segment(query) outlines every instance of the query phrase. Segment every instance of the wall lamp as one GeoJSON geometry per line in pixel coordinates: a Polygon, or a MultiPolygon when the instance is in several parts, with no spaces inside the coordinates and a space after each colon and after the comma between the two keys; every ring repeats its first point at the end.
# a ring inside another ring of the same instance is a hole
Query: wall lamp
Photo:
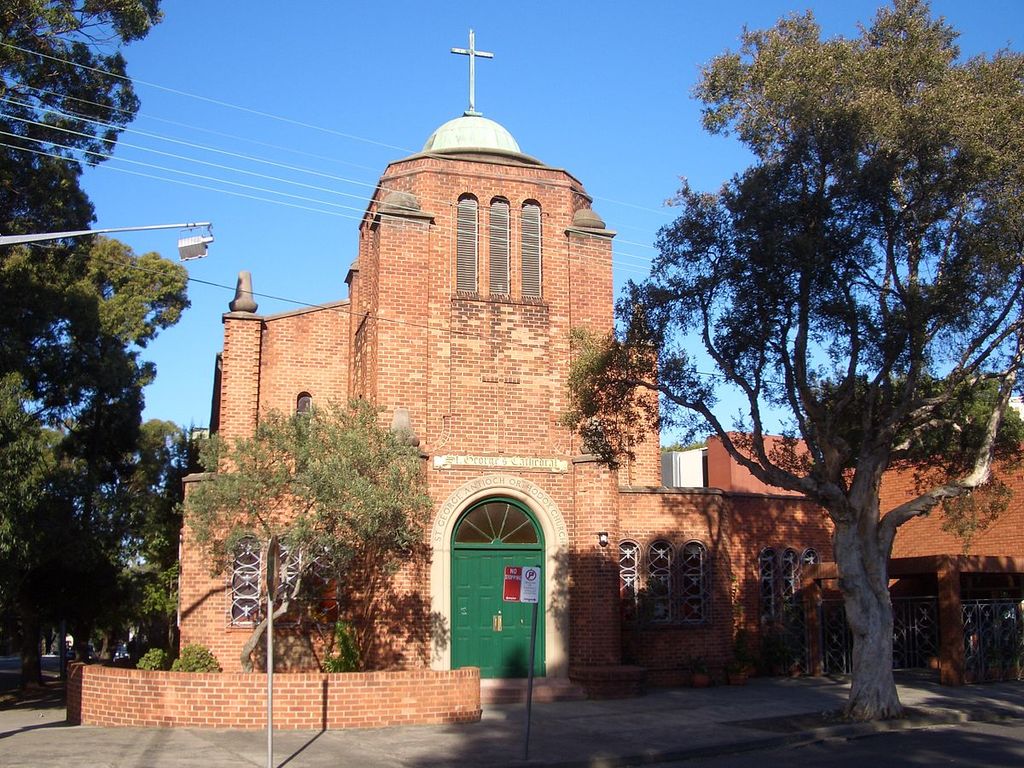
{"type": "Polygon", "coordinates": [[[601,531],[597,533],[598,541],[599,546],[603,548],[607,547],[609,543],[609,535],[607,531],[601,531]]]}

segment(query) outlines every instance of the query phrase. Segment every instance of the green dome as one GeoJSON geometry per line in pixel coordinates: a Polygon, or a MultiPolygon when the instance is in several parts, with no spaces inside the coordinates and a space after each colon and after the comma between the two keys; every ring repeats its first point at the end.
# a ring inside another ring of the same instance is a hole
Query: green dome
{"type": "Polygon", "coordinates": [[[447,122],[438,128],[428,139],[423,148],[423,152],[446,152],[477,151],[522,154],[518,144],[506,129],[496,122],[478,115],[464,115],[447,122]]]}

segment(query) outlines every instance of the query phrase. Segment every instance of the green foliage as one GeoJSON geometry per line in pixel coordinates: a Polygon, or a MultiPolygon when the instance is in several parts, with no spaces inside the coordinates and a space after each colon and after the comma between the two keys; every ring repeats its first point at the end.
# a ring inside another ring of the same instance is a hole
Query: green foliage
{"type": "MultiPolygon", "coordinates": [[[[1008,51],[962,61],[955,43],[958,34],[922,0],[895,0],[855,37],[824,39],[811,13],[784,18],[768,30],[744,30],[739,50],[712,58],[694,93],[703,104],[703,125],[711,134],[735,134],[753,155],[753,164],[711,193],[684,186],[677,195],[678,218],[660,231],[650,279],[628,284],[616,308],[624,331],[619,339],[590,339],[574,353],[570,422],[609,464],[626,454],[654,426],[715,433],[734,460],[766,484],[802,493],[824,506],[835,525],[834,548],[855,637],[869,649],[862,664],[877,663],[888,606],[886,565],[899,525],[987,482],[993,456],[1020,454],[1020,426],[1003,417],[1024,356],[1024,131],[1024,55],[1008,51]],[[900,462],[923,462],[927,472],[918,496],[890,510],[879,509],[879,490],[884,471],[900,462]],[[741,414],[730,422],[716,408],[723,385],[741,397],[741,414]],[[640,407],[651,390],[661,397],[660,423],[640,407]],[[780,444],[765,433],[781,411],[788,435],[780,444]]],[[[901,712],[890,672],[876,670],[854,680],[848,714],[860,718],[896,716],[901,712]]]]}
{"type": "Polygon", "coordinates": [[[325,657],[322,663],[323,672],[334,673],[354,672],[360,669],[360,654],[356,642],[356,637],[350,625],[342,620],[335,623],[334,634],[334,646],[331,653],[325,657]]]}
{"type": "Polygon", "coordinates": [[[180,655],[171,666],[171,671],[178,672],[218,672],[222,671],[219,663],[211,651],[199,644],[189,644],[182,648],[180,655]]]}
{"type": "MultiPolygon", "coordinates": [[[[695,94],[704,104],[704,125],[710,133],[735,133],[755,156],[755,164],[710,194],[683,187],[676,199],[680,216],[660,232],[650,279],[628,285],[617,309],[625,331],[620,339],[575,338],[571,422],[606,461],[627,453],[652,425],[637,402],[637,393],[656,389],[661,397],[660,426],[711,430],[741,464],[766,483],[806,493],[826,505],[836,521],[851,518],[850,490],[860,483],[877,483],[883,469],[898,461],[922,461],[944,468],[939,484],[953,483],[922,502],[929,509],[949,494],[992,453],[991,426],[1015,380],[1022,341],[1024,181],[1024,56],[1009,51],[959,62],[955,32],[918,0],[897,0],[857,37],[824,40],[811,14],[787,17],[768,30],[743,32],[741,50],[716,57],[706,66],[695,94]],[[780,409],[807,452],[774,451],[762,443],[766,420],[780,409]],[[714,410],[721,384],[731,385],[745,400],[742,417],[729,424],[714,410]],[[714,376],[702,374],[692,350],[698,343],[715,366],[714,376]],[[734,431],[751,433],[745,443],[735,442],[734,431]]],[[[1005,418],[996,444],[1018,452],[1020,429],[1005,418]]]]}
{"type": "Polygon", "coordinates": [[[137,663],[136,668],[144,670],[157,671],[167,670],[171,666],[171,662],[168,652],[160,648],[151,648],[144,653],[137,663]]]}
{"type": "Polygon", "coordinates": [[[659,448],[661,453],[678,452],[683,452],[707,447],[707,439],[687,442],[676,441],[667,445],[663,445],[659,448]]]}
{"type": "MultiPolygon", "coordinates": [[[[379,412],[363,400],[354,400],[345,405],[327,404],[308,413],[288,416],[274,413],[263,415],[253,437],[228,443],[214,436],[201,447],[201,460],[208,471],[230,468],[197,485],[188,498],[185,519],[216,570],[223,570],[230,562],[235,544],[244,536],[255,536],[264,543],[275,535],[286,547],[299,574],[296,591],[282,596],[287,602],[306,600],[305,586],[325,580],[341,586],[354,568],[365,568],[360,594],[354,596],[360,616],[372,621],[371,605],[384,587],[382,579],[399,567],[422,541],[423,526],[430,506],[419,451],[381,425],[379,412]]],[[[243,666],[247,664],[250,647],[264,630],[260,624],[244,650],[243,666]]],[[[371,632],[361,624],[360,647],[371,639],[371,632]]]]}

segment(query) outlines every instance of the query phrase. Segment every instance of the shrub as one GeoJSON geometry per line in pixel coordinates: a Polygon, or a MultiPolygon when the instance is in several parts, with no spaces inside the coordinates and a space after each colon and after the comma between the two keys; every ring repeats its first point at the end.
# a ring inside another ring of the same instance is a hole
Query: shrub
{"type": "Polygon", "coordinates": [[[333,673],[351,672],[358,671],[360,664],[360,656],[351,627],[346,622],[338,620],[335,625],[334,634],[334,652],[325,657],[321,665],[324,672],[333,673]]]}
{"type": "Polygon", "coordinates": [[[192,644],[184,646],[179,657],[174,661],[171,667],[171,671],[182,672],[220,672],[221,668],[215,656],[204,646],[197,644],[192,644]]]}
{"type": "Polygon", "coordinates": [[[151,648],[139,659],[136,665],[137,669],[156,671],[167,670],[170,665],[170,659],[169,655],[165,650],[157,648],[151,648]]]}

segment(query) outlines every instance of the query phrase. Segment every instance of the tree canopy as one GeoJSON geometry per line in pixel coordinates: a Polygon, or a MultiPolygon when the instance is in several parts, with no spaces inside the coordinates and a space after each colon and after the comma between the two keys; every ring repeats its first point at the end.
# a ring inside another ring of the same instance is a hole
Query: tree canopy
{"type": "MultiPolygon", "coordinates": [[[[346,574],[365,563],[377,580],[347,594],[363,659],[373,634],[372,608],[388,578],[422,540],[422,527],[430,505],[419,450],[380,424],[378,411],[361,399],[342,406],[333,404],[290,416],[272,412],[262,416],[253,437],[226,442],[215,435],[201,447],[201,462],[212,474],[188,493],[185,508],[186,522],[218,573],[230,569],[239,542],[252,536],[265,548],[272,537],[277,537],[287,553],[285,569],[290,575],[276,613],[286,613],[309,597],[315,604],[323,585],[343,586],[346,574]]],[[[265,615],[242,652],[242,667],[251,669],[251,654],[265,628],[265,615]]]]}
{"type": "Polygon", "coordinates": [[[756,160],[712,194],[683,186],[675,199],[680,215],[660,232],[650,279],[628,285],[617,307],[624,331],[619,338],[599,339],[577,334],[573,418],[593,449],[610,461],[628,450],[637,421],[713,431],[737,461],[766,483],[806,494],[824,507],[835,525],[834,547],[854,639],[854,681],[847,713],[854,717],[887,717],[901,712],[891,674],[891,628],[886,575],[893,538],[899,525],[988,481],[993,453],[1019,451],[1019,421],[1004,418],[1024,352],[1024,263],[1024,56],[1008,51],[961,60],[954,31],[921,0],[896,0],[853,38],[824,39],[811,13],[787,17],[768,30],[743,32],[741,50],[716,56],[704,69],[694,95],[703,103],[703,127],[713,134],[735,134],[756,160]],[[879,510],[879,487],[883,472],[898,462],[926,459],[936,468],[918,497],[892,510],[879,510]],[[731,424],[716,410],[722,382],[741,394],[743,418],[731,424]],[[766,441],[770,414],[782,411],[790,441],[766,441]],[[659,410],[643,392],[659,394],[659,410]]]}

